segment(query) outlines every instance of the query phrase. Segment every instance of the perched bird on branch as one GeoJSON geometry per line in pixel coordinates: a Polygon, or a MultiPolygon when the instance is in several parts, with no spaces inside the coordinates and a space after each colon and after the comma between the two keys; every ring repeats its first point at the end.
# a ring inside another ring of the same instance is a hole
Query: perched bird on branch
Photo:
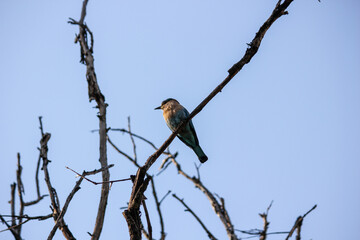
{"type": "MultiPolygon", "coordinates": [[[[163,110],[163,115],[167,125],[170,129],[170,130],[174,132],[182,121],[186,120],[189,116],[189,112],[176,100],[171,98],[167,98],[169,99],[164,100],[159,107],[155,108],[155,110],[159,109],[163,110]]],[[[201,163],[207,162],[208,158],[203,151],[199,145],[199,142],[191,119],[180,131],[177,136],[180,140],[192,149],[198,157],[201,163]]]]}

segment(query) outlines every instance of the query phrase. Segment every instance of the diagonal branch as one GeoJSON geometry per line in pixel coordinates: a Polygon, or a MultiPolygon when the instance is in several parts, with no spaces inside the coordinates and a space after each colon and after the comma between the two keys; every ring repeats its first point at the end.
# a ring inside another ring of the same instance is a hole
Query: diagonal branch
{"type": "Polygon", "coordinates": [[[186,173],[182,170],[181,165],[177,162],[175,158],[172,158],[171,161],[173,162],[177,169],[178,173],[182,175],[187,179],[192,182],[195,186],[203,192],[210,202],[213,209],[217,215],[219,217],[225,228],[228,236],[230,240],[234,240],[238,239],[234,231],[234,227],[231,221],[228,213],[226,209],[225,208],[225,201],[224,199],[219,197],[221,203],[217,200],[215,196],[208,190],[200,180],[199,178],[195,177],[196,176],[191,177],[186,173]]]}
{"type": "Polygon", "coordinates": [[[287,240],[291,237],[295,230],[297,230],[297,233],[296,240],[300,240],[301,238],[300,236],[302,224],[303,223],[303,219],[318,206],[316,205],[314,205],[311,209],[302,216],[299,216],[295,222],[295,223],[287,236],[285,240],[287,240]]]}
{"type": "Polygon", "coordinates": [[[0,215],[0,219],[2,223],[4,223],[8,228],[6,229],[10,230],[10,231],[13,235],[16,240],[22,240],[21,236],[19,235],[15,229],[12,229],[18,225],[10,226],[7,222],[3,217],[4,216],[0,215]]]}
{"type": "Polygon", "coordinates": [[[114,165],[109,165],[106,169],[102,168],[97,170],[91,171],[84,171],[82,175],[81,175],[77,173],[81,178],[77,181],[73,189],[68,196],[62,209],[55,222],[55,224],[48,237],[48,239],[52,239],[57,229],[60,225],[67,210],[69,204],[72,199],[77,191],[80,189],[80,185],[84,179],[89,180],[84,176],[93,175],[106,170],[114,165]]]}
{"type": "MultiPolygon", "coordinates": [[[[282,4],[280,0],[275,7],[271,15],[261,27],[250,44],[244,55],[240,61],[232,66],[228,71],[229,75],[193,110],[187,119],[180,124],[177,128],[162,145],[158,150],[149,157],[143,167],[141,167],[137,173],[137,177],[138,181],[134,181],[132,193],[136,192],[141,188],[144,181],[145,174],[158,158],[166,149],[170,144],[182,128],[195,116],[218,94],[243,67],[245,64],[249,63],[252,58],[257,52],[260,46],[262,40],[264,36],[267,31],[276,20],[287,13],[286,9],[294,0],[285,0],[282,4]],[[141,180],[140,173],[142,177],[141,180]]],[[[137,209],[131,210],[129,204],[128,210],[134,213],[139,211],[137,209]]],[[[134,201],[135,195],[131,194],[130,198],[130,202],[134,201]]],[[[127,221],[130,228],[131,222],[127,221]]],[[[135,228],[139,229],[140,225],[135,228]]]]}
{"type": "Polygon", "coordinates": [[[179,197],[175,195],[177,194],[172,194],[173,197],[177,199],[177,200],[183,204],[186,209],[185,211],[187,211],[191,213],[200,224],[207,234],[209,238],[209,239],[213,240],[217,240],[213,235],[206,227],[199,217],[194,213],[184,201],[184,200],[179,198],[179,197]]]}

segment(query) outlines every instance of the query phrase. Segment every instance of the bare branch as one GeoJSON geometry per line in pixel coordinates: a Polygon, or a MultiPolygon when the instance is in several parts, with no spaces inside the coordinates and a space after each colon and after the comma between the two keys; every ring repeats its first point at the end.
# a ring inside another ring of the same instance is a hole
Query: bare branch
{"type": "Polygon", "coordinates": [[[172,194],[173,197],[177,199],[177,200],[183,204],[186,209],[185,211],[187,211],[191,213],[200,224],[207,234],[209,238],[209,239],[213,240],[217,240],[213,235],[206,227],[199,217],[192,211],[184,201],[185,200],[181,199],[180,198],[175,195],[177,194],[172,194]]]}
{"type": "Polygon", "coordinates": [[[166,236],[166,234],[164,228],[164,223],[161,210],[160,207],[161,203],[171,191],[167,191],[169,192],[159,201],[157,195],[155,187],[154,179],[152,177],[151,182],[152,190],[155,202],[159,217],[161,230],[160,233],[161,235],[160,240],[164,240],[166,236]]]}
{"type": "Polygon", "coordinates": [[[151,240],[152,240],[152,228],[150,218],[146,205],[145,198],[144,200],[143,198],[142,203],[144,209],[147,222],[148,230],[148,239],[151,240]]]}
{"type": "Polygon", "coordinates": [[[10,230],[10,231],[13,235],[16,240],[22,240],[21,236],[15,231],[16,230],[12,228],[14,227],[18,227],[16,226],[18,225],[10,226],[3,217],[4,216],[0,215],[0,219],[8,228],[5,230],[10,230]]]}
{"type": "MultiPolygon", "coordinates": [[[[24,202],[23,198],[24,188],[21,178],[22,168],[20,161],[20,153],[17,153],[17,166],[18,168],[16,172],[17,184],[18,193],[20,206],[19,210],[19,214],[20,216],[24,215],[24,202]]],[[[21,236],[22,218],[19,218],[18,221],[17,227],[15,227],[15,229],[19,235],[20,236],[21,236]]]]}
{"type": "Polygon", "coordinates": [[[80,189],[80,185],[83,179],[84,178],[80,178],[76,183],[73,189],[69,195],[68,196],[62,209],[55,222],[55,224],[53,228],[49,234],[48,239],[52,239],[54,236],[58,227],[62,224],[63,218],[67,210],[69,204],[76,192],[80,189]]]}
{"type": "Polygon", "coordinates": [[[302,223],[304,218],[318,206],[316,205],[314,205],[311,209],[302,216],[300,216],[296,219],[295,223],[289,233],[285,239],[286,240],[287,240],[291,237],[295,230],[297,230],[297,233],[296,240],[300,240],[300,235],[302,223]]]}
{"type": "Polygon", "coordinates": [[[89,175],[91,175],[100,172],[104,171],[114,166],[114,164],[111,164],[106,167],[107,168],[102,168],[98,170],[94,170],[94,171],[90,173],[91,172],[85,172],[82,174],[81,174],[70,168],[66,166],[67,169],[73,172],[83,179],[84,179],[90,182],[95,185],[104,184],[112,184],[116,182],[128,181],[132,179],[130,178],[115,180],[114,180],[103,182],[97,182],[93,181],[86,177],[84,176],[89,175]]]}
{"type": "Polygon", "coordinates": [[[168,190],[168,191],[159,202],[159,205],[161,205],[161,204],[165,199],[171,192],[171,190],[168,190]]]}
{"type": "Polygon", "coordinates": [[[124,156],[129,160],[135,164],[135,167],[136,165],[139,169],[140,165],[136,162],[135,161],[135,160],[125,153],[120,150],[111,140],[108,135],[107,138],[107,139],[111,146],[119,153],[124,156]]]}
{"type": "MultiPolygon", "coordinates": [[[[86,72],[86,76],[88,84],[89,101],[95,100],[99,111],[98,117],[99,119],[99,134],[100,158],[99,160],[102,168],[106,168],[108,166],[107,159],[107,148],[106,143],[107,139],[106,112],[107,105],[105,102],[105,97],[101,92],[98,84],[94,66],[93,47],[94,41],[92,32],[84,22],[88,0],[84,0],[83,3],[81,14],[79,22],[77,22],[73,19],[70,19],[69,23],[79,25],[79,33],[77,39],[80,44],[81,62],[86,64],[87,69],[86,72]],[[91,42],[89,47],[87,36],[88,32],[91,38],[91,42]]],[[[95,226],[92,235],[92,240],[96,240],[99,239],[103,227],[105,214],[109,192],[109,184],[102,184],[101,194],[95,226]]],[[[102,182],[105,183],[109,182],[110,176],[108,169],[105,169],[102,173],[102,182]]]]}
{"type": "MultiPolygon", "coordinates": [[[[145,142],[146,142],[156,150],[158,149],[153,143],[146,139],[138,135],[133,133],[132,131],[131,134],[128,130],[121,128],[111,128],[108,130],[113,131],[118,131],[129,134],[132,136],[144,141],[145,142]]],[[[95,131],[97,130],[92,130],[95,131]]]]}
{"type": "MultiPolygon", "coordinates": [[[[161,229],[161,235],[160,240],[164,240],[166,236],[166,234],[164,231],[164,224],[162,214],[160,208],[161,200],[159,203],[158,198],[156,192],[154,180],[151,176],[151,184],[153,190],[153,194],[157,208],[158,214],[159,214],[161,229]]],[[[134,134],[131,132],[130,121],[130,116],[128,119],[128,130],[122,129],[125,131],[121,131],[128,134],[129,134],[134,148],[134,154],[136,154],[136,152],[135,148],[136,148],[134,140],[132,136],[134,136],[148,143],[152,146],[156,148],[154,144],[148,140],[138,135],[134,134]]],[[[110,139],[108,135],[108,142],[113,146],[115,150],[125,157],[130,161],[139,169],[140,167],[136,160],[136,155],[132,158],[128,155],[120,150],[110,139]]],[[[149,227],[148,232],[147,232],[142,228],[143,233],[147,239],[152,239],[152,232],[149,227]]],[[[144,205],[145,212],[147,215],[147,209],[146,209],[145,201],[143,201],[143,205],[144,205]]],[[[150,222],[149,216],[146,216],[147,220],[149,226],[150,222]]],[[[171,192],[169,191],[163,198],[162,200],[171,192]]],[[[147,173],[146,172],[146,176],[150,177],[147,173]]]]}
{"type": "Polygon", "coordinates": [[[217,215],[219,217],[225,228],[228,236],[230,240],[236,240],[237,238],[236,234],[235,234],[233,225],[228,214],[224,204],[224,199],[219,197],[220,201],[221,200],[222,204],[219,203],[215,197],[203,184],[199,179],[195,177],[196,176],[191,177],[186,173],[182,170],[180,165],[175,159],[171,159],[180,174],[184,176],[185,178],[189,180],[199,189],[203,192],[210,202],[213,209],[217,215]]]}
{"type": "Polygon", "coordinates": [[[128,224],[130,239],[135,240],[141,239],[141,221],[139,208],[143,197],[143,194],[145,191],[151,178],[150,176],[147,176],[145,180],[144,180],[146,173],[145,169],[141,167],[140,166],[134,180],[134,186],[136,186],[139,188],[132,188],[132,191],[130,199],[127,210],[124,211],[123,214],[128,224]]]}
{"type": "MultiPolygon", "coordinates": [[[[40,141],[40,155],[43,161],[43,163],[42,168],[44,172],[45,180],[48,190],[53,211],[53,215],[52,215],[55,221],[56,221],[59,216],[60,212],[60,205],[57,193],[55,189],[52,185],[50,179],[50,175],[47,167],[49,162],[50,162],[48,158],[48,148],[47,144],[50,139],[51,135],[50,133],[44,133],[40,141]]],[[[62,232],[65,238],[68,239],[75,239],[68,227],[65,223],[64,219],[61,219],[59,226],[59,228],[62,232]]],[[[42,119],[40,116],[39,118],[41,133],[43,133],[42,124],[42,119]]],[[[47,239],[51,239],[53,238],[49,238],[47,239]]]]}
{"type": "Polygon", "coordinates": [[[130,115],[128,118],[128,128],[129,134],[133,147],[134,158],[133,158],[136,163],[137,161],[136,146],[133,136],[131,132],[130,115]]]}
{"type": "MultiPolygon", "coordinates": [[[[265,34],[270,27],[277,19],[283,15],[287,14],[286,9],[290,4],[294,0],[285,0],[282,4],[278,3],[270,16],[266,22],[259,29],[242,59],[237,63],[231,67],[228,71],[229,75],[194,109],[186,120],[179,124],[177,128],[168,138],[157,151],[150,156],[145,163],[143,167],[141,167],[137,173],[137,179],[139,179],[139,174],[145,177],[147,171],[170,144],[182,128],[196,115],[227,85],[230,81],[242,68],[245,64],[249,63],[253,56],[255,55],[259,48],[262,40],[265,34]]],[[[139,180],[134,182],[132,193],[136,192],[140,188],[143,183],[143,180],[139,180]]],[[[134,196],[133,193],[130,197],[130,202],[134,200],[134,196]]],[[[138,209],[134,211],[134,212],[138,212],[138,209]]],[[[128,225],[131,224],[128,220],[128,225]]],[[[231,227],[233,226],[228,226],[227,229],[231,227]]]]}
{"type": "Polygon", "coordinates": [[[11,208],[12,222],[11,226],[15,226],[16,225],[15,212],[15,194],[16,184],[15,181],[12,185],[11,183],[11,201],[10,199],[11,208]]]}
{"type": "Polygon", "coordinates": [[[39,180],[38,175],[39,177],[39,171],[40,167],[41,157],[40,152],[39,155],[37,163],[36,171],[35,176],[35,180],[37,192],[38,199],[42,199],[43,197],[42,195],[41,197],[40,191],[39,180]]]}
{"type": "MultiPolygon", "coordinates": [[[[14,230],[14,229],[19,227],[19,226],[24,224],[31,220],[39,220],[39,221],[48,219],[54,216],[52,215],[54,214],[48,214],[50,215],[42,216],[36,216],[32,217],[25,215],[21,216],[15,215],[0,215],[1,218],[3,219],[2,217],[8,216],[24,219],[22,218],[26,219],[25,221],[20,223],[16,225],[10,226],[6,229],[0,231],[0,233],[6,231],[10,230],[10,231],[14,230]]],[[[20,235],[18,235],[20,238],[21,239],[20,235]]]]}
{"type": "Polygon", "coordinates": [[[267,216],[268,218],[268,213],[272,205],[273,201],[272,201],[268,207],[265,213],[259,214],[262,219],[263,219],[264,223],[263,231],[260,232],[260,238],[258,239],[262,240],[266,240],[268,229],[268,227],[270,223],[268,221],[267,216]]]}

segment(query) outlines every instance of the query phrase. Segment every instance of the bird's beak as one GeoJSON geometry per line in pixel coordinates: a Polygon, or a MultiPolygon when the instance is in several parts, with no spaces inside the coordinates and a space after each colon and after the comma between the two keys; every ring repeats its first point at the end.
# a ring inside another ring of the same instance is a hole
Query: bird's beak
{"type": "Polygon", "coordinates": [[[153,110],[157,110],[161,109],[161,106],[157,107],[153,110]]]}

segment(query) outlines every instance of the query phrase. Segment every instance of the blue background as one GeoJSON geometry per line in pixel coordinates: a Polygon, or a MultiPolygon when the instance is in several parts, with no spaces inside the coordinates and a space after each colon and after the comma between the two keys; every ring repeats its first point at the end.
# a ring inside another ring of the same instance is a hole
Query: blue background
{"type": "MultiPolygon", "coordinates": [[[[306,0],[296,1],[288,9],[289,15],[281,17],[268,31],[256,56],[193,120],[202,147],[210,159],[201,168],[201,179],[209,189],[225,198],[227,210],[236,229],[262,228],[263,223],[258,214],[265,211],[270,202],[275,200],[269,215],[270,231],[289,231],[297,217],[318,203],[318,208],[305,219],[303,226],[303,239],[360,239],[360,106],[360,2],[355,0],[327,1],[306,0]]],[[[98,82],[108,104],[108,126],[127,128],[127,117],[131,116],[132,130],[160,146],[170,134],[160,112],[152,110],[167,97],[177,98],[190,112],[227,76],[227,70],[240,59],[259,28],[270,15],[277,1],[259,0],[227,1],[109,1],[89,1],[86,21],[95,36],[94,57],[98,82]]],[[[79,20],[82,1],[13,1],[1,0],[0,5],[0,70],[2,112],[0,120],[0,214],[10,214],[10,185],[16,178],[16,153],[21,152],[26,201],[36,199],[34,177],[40,137],[38,116],[42,115],[45,130],[53,134],[49,143],[50,173],[62,205],[77,179],[65,166],[80,171],[98,169],[98,135],[89,131],[98,128],[97,110],[88,101],[85,67],[79,63],[80,49],[74,42],[78,27],[67,24],[68,16],[79,20]]],[[[188,203],[218,239],[227,239],[224,228],[204,195],[178,173],[172,164],[168,170],[155,179],[160,198],[170,189],[188,203]]],[[[76,194],[64,219],[77,239],[89,239],[87,232],[92,232],[98,205],[100,187],[83,181],[81,190],[76,194]]],[[[167,239],[207,239],[206,234],[192,216],[170,195],[162,204],[167,239]]],[[[112,185],[101,239],[128,239],[128,229],[120,208],[126,206],[131,192],[131,183],[124,182],[112,185]]],[[[111,179],[126,178],[137,171],[129,161],[118,154],[109,145],[108,158],[116,166],[111,169],[111,179]]],[[[194,153],[176,138],[169,148],[172,152],[179,151],[178,160],[188,174],[197,174],[193,164],[198,162],[194,153]]],[[[46,239],[55,222],[50,219],[42,222],[33,221],[24,225],[22,236],[26,239],[46,239]]],[[[110,137],[124,151],[132,156],[132,147],[129,136],[111,132],[110,137]]],[[[26,214],[32,216],[50,213],[48,197],[36,206],[26,208],[26,214]]],[[[147,191],[148,200],[155,239],[159,237],[159,222],[150,191],[147,191]]],[[[144,163],[154,149],[137,140],[139,163],[144,163]]],[[[155,175],[162,159],[158,159],[150,172],[155,175]]],[[[13,239],[10,232],[0,233],[0,239],[13,239]]],[[[45,195],[46,189],[41,171],[41,192],[45,195]]],[[[64,239],[58,230],[54,239],[64,239]]],[[[100,175],[91,178],[100,182],[100,175]]],[[[275,235],[268,239],[283,239],[275,235]]]]}

